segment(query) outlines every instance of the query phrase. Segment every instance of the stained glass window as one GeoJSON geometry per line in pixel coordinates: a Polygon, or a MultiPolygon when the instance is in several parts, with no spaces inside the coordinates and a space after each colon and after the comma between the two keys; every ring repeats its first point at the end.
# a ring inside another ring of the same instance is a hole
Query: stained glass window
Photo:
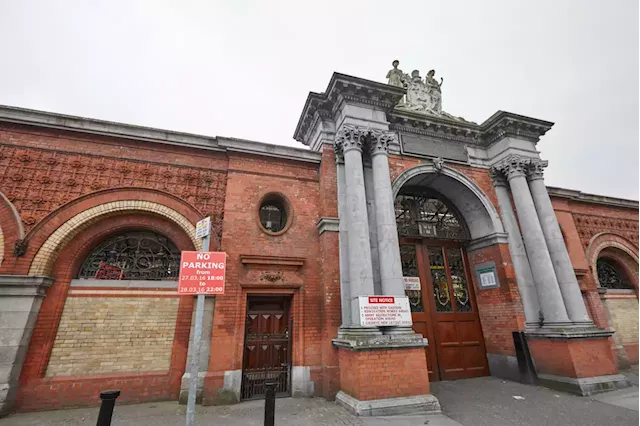
{"type": "MultiPolygon", "coordinates": [[[[401,245],[400,250],[403,274],[404,277],[419,277],[416,255],[416,247],[413,245],[401,245]]],[[[421,289],[405,289],[405,293],[409,300],[411,312],[424,312],[424,306],[422,298],[422,293],[421,289]]]]}
{"type": "Polygon", "coordinates": [[[440,239],[461,240],[465,241],[470,239],[468,231],[457,211],[434,194],[414,192],[400,193],[396,198],[395,203],[396,219],[398,231],[401,236],[411,236],[428,237],[440,239]]]}
{"type": "Polygon", "coordinates": [[[78,278],[84,278],[114,280],[177,280],[179,271],[180,251],[170,240],[163,236],[152,232],[141,231],[143,232],[130,232],[113,237],[99,245],[85,260],[80,270],[78,278]]]}
{"type": "Polygon", "coordinates": [[[597,261],[597,273],[599,282],[601,287],[611,289],[633,289],[633,288],[627,279],[624,273],[620,269],[617,263],[607,258],[599,258],[597,261]]]}
{"type": "Polygon", "coordinates": [[[457,248],[448,248],[446,251],[447,255],[447,259],[451,275],[451,281],[453,285],[454,296],[456,305],[456,312],[471,312],[472,308],[468,284],[464,266],[464,262],[461,249],[457,248]]]}
{"type": "Polygon", "coordinates": [[[430,270],[432,279],[436,312],[453,312],[446,270],[443,253],[441,247],[429,247],[429,254],[430,270]]]}

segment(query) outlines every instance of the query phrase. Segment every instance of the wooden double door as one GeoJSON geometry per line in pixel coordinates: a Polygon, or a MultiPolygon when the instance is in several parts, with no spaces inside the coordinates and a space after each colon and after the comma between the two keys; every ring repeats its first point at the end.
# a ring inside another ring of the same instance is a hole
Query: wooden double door
{"type": "Polygon", "coordinates": [[[401,254],[404,277],[419,277],[419,285],[414,278],[413,283],[405,286],[405,292],[410,302],[414,331],[421,334],[428,339],[429,344],[426,350],[430,381],[460,379],[489,375],[483,336],[465,250],[461,244],[455,242],[403,239],[401,243],[401,254]]]}

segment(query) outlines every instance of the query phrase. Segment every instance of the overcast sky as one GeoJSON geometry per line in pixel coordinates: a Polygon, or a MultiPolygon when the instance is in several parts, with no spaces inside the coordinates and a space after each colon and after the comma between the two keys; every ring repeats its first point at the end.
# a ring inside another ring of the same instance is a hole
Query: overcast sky
{"type": "Polygon", "coordinates": [[[538,145],[543,157],[551,162],[546,174],[546,184],[606,195],[638,199],[638,0],[425,1],[342,1],[148,0],[71,1],[0,0],[0,104],[10,105],[201,134],[227,136],[303,147],[291,137],[309,91],[324,92],[333,71],[382,82],[394,58],[406,73],[418,68],[423,76],[433,67],[443,79],[443,107],[446,112],[480,123],[500,109],[557,123],[538,145]]]}

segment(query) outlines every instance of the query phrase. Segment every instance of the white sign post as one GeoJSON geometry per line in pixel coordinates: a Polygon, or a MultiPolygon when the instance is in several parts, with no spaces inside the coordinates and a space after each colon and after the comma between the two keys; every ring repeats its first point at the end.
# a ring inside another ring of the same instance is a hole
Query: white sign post
{"type": "MultiPolygon", "coordinates": [[[[187,404],[186,426],[191,426],[195,425],[195,410],[199,364],[203,317],[205,300],[205,294],[198,293],[197,298],[194,333],[192,341],[192,351],[189,369],[190,373],[188,399],[187,404]]],[[[208,252],[210,244],[210,216],[196,223],[196,234],[198,238],[202,238],[202,252],[208,252]]]]}
{"type": "Polygon", "coordinates": [[[361,326],[413,326],[408,297],[404,296],[360,296],[359,299],[361,326]]]}

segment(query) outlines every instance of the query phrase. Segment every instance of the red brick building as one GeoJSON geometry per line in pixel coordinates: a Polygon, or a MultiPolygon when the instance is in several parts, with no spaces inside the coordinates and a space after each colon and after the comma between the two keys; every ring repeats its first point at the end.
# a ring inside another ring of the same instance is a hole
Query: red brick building
{"type": "Polygon", "coordinates": [[[264,380],[277,381],[280,395],[334,397],[359,414],[437,409],[438,401],[429,394],[429,381],[491,375],[520,380],[512,332],[524,330],[541,383],[585,394],[626,385],[617,370],[638,361],[638,202],[543,186],[541,161],[534,145],[553,124],[500,111],[480,125],[443,113],[429,81],[416,79],[402,87],[334,74],[325,93],[310,93],[294,137],[308,147],[293,148],[222,137],[208,137],[10,107],[0,107],[0,303],[3,320],[0,324],[0,402],[3,412],[35,410],[96,404],[100,389],[121,388],[121,402],[183,399],[194,298],[175,294],[180,251],[200,249],[194,223],[210,215],[213,226],[212,249],[228,253],[226,294],[207,298],[199,370],[199,396],[203,404],[229,403],[262,396],[264,380]],[[364,296],[390,296],[407,305],[413,325],[369,325],[362,315],[364,296]],[[433,96],[426,107],[415,98],[420,89],[433,96]]]}

